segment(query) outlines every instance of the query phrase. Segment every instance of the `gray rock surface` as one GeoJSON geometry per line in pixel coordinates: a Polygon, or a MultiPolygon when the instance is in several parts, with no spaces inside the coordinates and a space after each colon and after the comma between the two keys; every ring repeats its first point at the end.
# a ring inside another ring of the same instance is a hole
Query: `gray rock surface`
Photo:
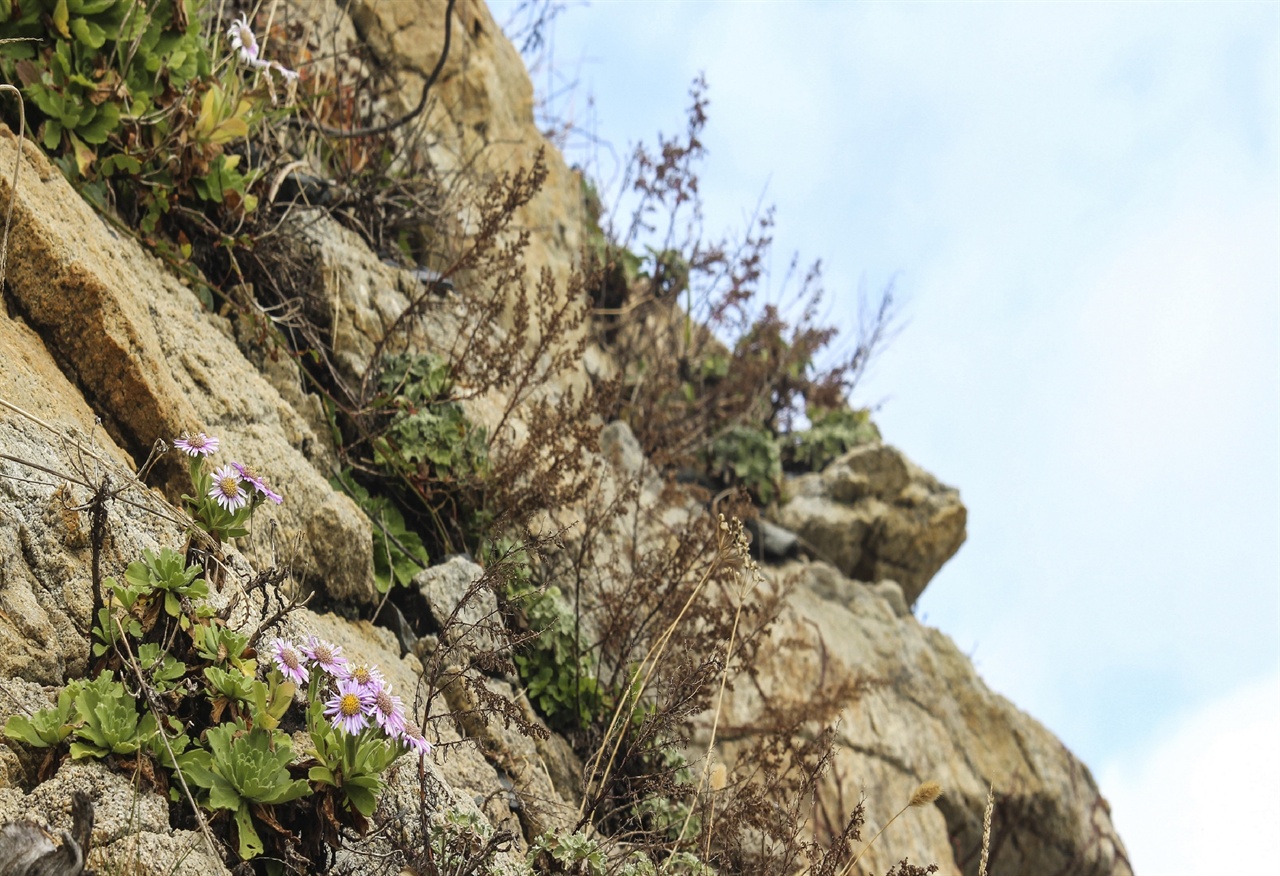
{"type": "Polygon", "coordinates": [[[464,557],[456,556],[443,563],[421,571],[411,581],[426,601],[436,623],[445,629],[447,643],[459,647],[463,653],[494,652],[501,650],[503,644],[495,633],[495,627],[501,626],[496,597],[492,590],[485,586],[473,586],[484,575],[484,569],[464,557]]]}

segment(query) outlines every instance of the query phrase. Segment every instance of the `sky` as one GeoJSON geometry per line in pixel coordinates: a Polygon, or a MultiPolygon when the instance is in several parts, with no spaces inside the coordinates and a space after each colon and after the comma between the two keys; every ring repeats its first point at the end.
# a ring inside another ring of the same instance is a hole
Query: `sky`
{"type": "MultiPolygon", "coordinates": [[[[931,582],[916,611],[970,654],[987,683],[1048,726],[1095,771],[1138,872],[1166,876],[1255,868],[1280,856],[1280,803],[1253,790],[1280,785],[1280,15],[1277,3],[920,3],[638,2],[568,6],[549,30],[551,64],[535,71],[535,86],[557,111],[609,147],[572,141],[566,155],[608,180],[632,144],[681,131],[690,81],[704,72],[710,99],[702,188],[709,231],[736,229],[761,199],[776,206],[776,264],[780,274],[792,253],[824,262],[830,320],[851,330],[859,287],[877,290],[892,282],[903,305],[904,329],[858,390],[855,403],[875,405],[882,435],[945,483],[958,487],[969,512],[968,542],[931,582]]],[[[494,3],[495,18],[506,21],[515,3],[494,3]]]]}

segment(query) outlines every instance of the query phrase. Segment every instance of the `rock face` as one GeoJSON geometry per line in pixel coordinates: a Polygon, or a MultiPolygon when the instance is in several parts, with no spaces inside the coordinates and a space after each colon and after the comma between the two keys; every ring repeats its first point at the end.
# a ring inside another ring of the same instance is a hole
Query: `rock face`
{"type": "Polygon", "coordinates": [[[913,605],[937,570],[958,550],[965,537],[966,511],[955,489],[944,486],[888,445],[876,443],[857,447],[831,463],[820,473],[812,473],[789,479],[785,490],[792,498],[777,511],[777,522],[801,536],[817,554],[851,578],[867,581],[896,580],[909,604],[913,605]]]}
{"type": "MultiPolygon", "coordinates": [[[[326,473],[317,470],[308,459],[325,440],[244,357],[233,340],[228,322],[203,311],[193,293],[160,268],[135,242],[112,231],[72,189],[32,143],[26,144],[14,212],[7,277],[11,306],[77,384],[116,443],[140,464],[156,440],[171,440],[186,431],[216,433],[233,456],[289,485],[289,501],[273,510],[287,542],[297,541],[304,574],[339,599],[373,600],[371,526],[352,501],[329,486],[326,473]]],[[[167,472],[170,499],[178,499],[187,477],[181,464],[169,464],[167,472]]],[[[17,140],[9,130],[0,131],[0,161],[11,167],[17,140]]],[[[11,192],[8,174],[0,187],[0,202],[8,202],[11,192]]]]}
{"type": "MultiPolygon", "coordinates": [[[[0,328],[0,611],[0,719],[49,706],[58,686],[89,672],[93,542],[86,502],[100,483],[116,489],[100,551],[103,575],[118,575],[145,550],[181,546],[186,526],[175,504],[184,480],[181,465],[162,463],[151,488],[133,480],[154,441],[200,430],[218,434],[232,457],[249,461],[287,495],[285,504],[256,519],[253,537],[226,548],[234,581],[273,561],[273,545],[296,551],[299,576],[325,596],[373,614],[371,526],[355,504],[327,484],[335,456],[317,400],[305,394],[293,369],[255,354],[232,322],[203,310],[194,295],[127,237],[112,230],[82,202],[34,145],[25,143],[17,193],[0,173],[0,206],[16,203],[0,328]]],[[[901,818],[863,861],[877,874],[906,855],[917,865],[936,861],[944,874],[975,874],[988,784],[997,789],[991,873],[1130,873],[1105,803],[1087,769],[1041,726],[988,689],[949,638],[916,622],[909,608],[965,537],[965,511],[957,495],[886,444],[854,449],[821,472],[792,479],[773,526],[758,529],[771,557],[818,557],[769,569],[771,586],[795,585],[758,672],[759,689],[743,683],[728,702],[719,753],[730,760],[768,698],[808,697],[820,684],[869,677],[871,691],[843,705],[836,766],[823,793],[827,800],[868,801],[868,836],[899,808],[922,779],[938,779],[947,789],[939,804],[901,818]]],[[[498,605],[489,592],[459,613],[474,633],[470,638],[396,636],[381,627],[305,610],[290,615],[280,635],[320,634],[383,669],[397,694],[421,706],[424,668],[445,647],[459,659],[446,669],[477,684],[445,686],[430,704],[434,755],[394,766],[374,820],[383,829],[337,856],[334,873],[381,873],[394,847],[421,848],[425,840],[421,813],[459,812],[512,835],[514,853],[542,830],[562,831],[575,822],[583,768],[564,739],[523,737],[500,720],[466,713],[485,692],[507,698],[526,721],[538,720],[512,678],[478,676],[468,657],[495,644],[481,623],[498,605]]],[[[96,803],[92,864],[107,872],[221,874],[227,870],[199,833],[171,827],[169,801],[97,761],[42,765],[32,752],[0,740],[0,822],[32,818],[54,833],[71,828],[70,801],[82,792],[96,803]]],[[[460,0],[454,10],[453,43],[425,124],[439,135],[429,147],[440,168],[475,167],[473,184],[530,159],[545,144],[532,122],[532,89],[517,55],[481,2],[460,0]]],[[[387,266],[354,235],[323,219],[305,230],[324,281],[318,291],[340,372],[354,381],[368,366],[375,342],[415,294],[418,277],[387,266]]],[[[705,510],[690,500],[670,497],[626,425],[605,426],[594,465],[601,508],[628,500],[615,542],[597,548],[625,571],[630,558],[667,549],[670,532],[705,510]]],[[[336,19],[351,39],[364,39],[404,81],[402,100],[411,107],[440,52],[445,0],[354,1],[348,13],[325,1],[303,6],[336,19]]],[[[583,238],[579,181],[552,149],[547,187],[518,217],[534,234],[527,268],[551,270],[562,290],[583,238]]],[[[457,557],[422,573],[413,583],[437,621],[450,616],[480,568],[457,557]]],[[[442,295],[437,321],[409,339],[420,351],[448,341],[453,301],[442,295]]],[[[573,509],[549,509],[550,527],[574,545],[573,509]]],[[[10,168],[20,145],[0,127],[0,167],[10,168]]]]}
{"type": "MultiPolygon", "coordinates": [[[[934,861],[947,876],[976,875],[982,840],[982,814],[990,785],[996,789],[989,871],[994,876],[1034,873],[1131,874],[1122,843],[1111,824],[1108,807],[1088,769],[1041,725],[985,686],[966,656],[943,633],[925,626],[893,604],[898,591],[852,581],[825,563],[794,563],[768,570],[775,585],[789,579],[795,588],[773,637],[776,644],[763,658],[759,677],[764,680],[759,693],[744,686],[730,700],[725,725],[749,728],[758,718],[764,698],[815,699],[822,688],[861,678],[870,682],[870,690],[840,711],[835,761],[822,790],[823,801],[867,801],[866,838],[875,833],[909,798],[918,784],[931,779],[941,782],[945,792],[934,807],[907,811],[867,853],[865,873],[883,873],[905,856],[917,864],[934,861]]],[[[729,759],[738,744],[730,739],[722,746],[729,759]]]]}
{"type": "MultiPolygon", "coordinates": [[[[555,148],[550,148],[533,122],[533,87],[517,50],[502,33],[486,5],[478,0],[462,0],[454,6],[450,52],[433,90],[438,100],[427,117],[427,127],[438,136],[430,151],[435,165],[445,172],[471,163],[480,178],[530,164],[538,151],[543,148],[549,176],[540,193],[519,212],[520,225],[533,231],[535,240],[526,255],[529,276],[536,277],[544,267],[563,280],[577,263],[584,240],[581,180],[555,148]]],[[[417,104],[425,77],[435,66],[443,49],[446,0],[419,0],[394,3],[360,0],[351,4],[351,17],[358,31],[382,60],[401,73],[401,99],[407,109],[417,104]]]]}

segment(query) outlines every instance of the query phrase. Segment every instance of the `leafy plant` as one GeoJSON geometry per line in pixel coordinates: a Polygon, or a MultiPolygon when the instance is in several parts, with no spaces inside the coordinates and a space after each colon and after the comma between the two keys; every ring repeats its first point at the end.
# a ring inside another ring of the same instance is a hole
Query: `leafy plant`
{"type": "Polygon", "coordinates": [[[828,409],[809,409],[810,429],[792,433],[783,446],[785,466],[790,469],[820,471],[836,458],[858,445],[880,440],[880,434],[870,417],[870,411],[866,409],[851,410],[848,406],[828,409]]]}
{"type": "MultiPolygon", "coordinates": [[[[475,812],[447,809],[432,819],[428,825],[426,842],[418,849],[406,850],[411,869],[415,872],[439,876],[454,874],[458,876],[485,876],[497,872],[493,859],[496,853],[509,850],[513,836],[508,831],[495,831],[483,816],[475,812]]],[[[527,868],[507,870],[508,876],[531,876],[531,872],[527,868]]]]}
{"type": "Polygon", "coordinates": [[[571,874],[575,876],[604,876],[607,872],[607,860],[603,849],[598,841],[581,832],[565,834],[544,834],[538,837],[530,848],[530,859],[543,872],[571,874]]]}
{"type": "Polygon", "coordinates": [[[98,619],[93,630],[95,641],[92,648],[94,656],[100,656],[115,648],[120,639],[120,628],[135,639],[143,635],[142,623],[133,613],[143,596],[149,596],[152,591],[149,582],[119,584],[113,577],[104,580],[108,590],[107,604],[98,610],[98,619]]]}
{"type": "Polygon", "coordinates": [[[782,476],[781,453],[777,439],[767,429],[735,425],[716,438],[708,449],[708,468],[712,474],[730,484],[740,484],[748,489],[757,500],[767,505],[779,497],[782,476]]]}
{"type": "Polygon", "coordinates": [[[419,534],[408,528],[403,515],[391,499],[385,496],[373,496],[346,471],[331,479],[330,483],[336,489],[342,489],[352,497],[369,518],[372,524],[375,582],[379,593],[386,593],[393,585],[408,586],[415,575],[429,565],[429,556],[419,534]]]}
{"type": "MultiPolygon", "coordinates": [[[[368,729],[357,736],[339,731],[317,714],[311,720],[312,739],[315,747],[311,754],[318,763],[308,771],[308,778],[314,783],[332,786],[340,792],[347,804],[366,818],[372,815],[376,807],[376,799],[384,784],[380,775],[404,750],[376,730],[368,729]]],[[[311,708],[317,712],[323,707],[316,702],[311,708]]]]}
{"type": "Polygon", "coordinates": [[[293,779],[287,768],[293,758],[292,743],[287,734],[258,727],[250,728],[238,721],[210,727],[204,735],[209,749],[195,748],[177,758],[183,772],[194,784],[207,791],[205,802],[210,809],[221,809],[233,812],[238,835],[240,858],[248,860],[264,852],[263,843],[254,826],[250,804],[278,805],[310,794],[312,789],[307,781],[293,779]]]}
{"type": "Polygon", "coordinates": [[[582,728],[588,726],[609,708],[611,701],[599,680],[591,652],[579,646],[573,612],[565,602],[558,588],[551,586],[544,589],[527,587],[508,595],[508,601],[522,608],[530,631],[537,634],[514,657],[514,662],[529,699],[553,726],[582,728]]]}
{"type": "Polygon", "coordinates": [[[421,477],[429,472],[439,480],[448,479],[454,471],[483,476],[489,466],[485,431],[471,424],[460,405],[449,397],[452,390],[452,369],[447,361],[434,354],[402,354],[385,357],[378,384],[386,397],[387,408],[395,412],[383,436],[374,443],[375,460],[393,470],[415,472],[421,477]]]}
{"type": "Polygon", "coordinates": [[[97,678],[84,684],[73,698],[78,723],[74,733],[76,740],[69,745],[73,759],[92,757],[103,758],[110,754],[134,754],[156,734],[156,717],[149,712],[139,718],[136,699],[105,669],[97,678]]]}
{"type": "Polygon", "coordinates": [[[6,721],[3,732],[6,737],[20,740],[34,747],[44,748],[59,745],[74,732],[76,715],[74,702],[83,684],[82,680],[70,683],[59,692],[57,704],[52,708],[38,711],[29,718],[21,715],[13,715],[6,721]]]}
{"type": "Polygon", "coordinates": [[[172,204],[185,199],[226,204],[238,211],[253,211],[257,200],[246,191],[254,176],[236,169],[240,158],[223,152],[227,145],[247,137],[264,100],[243,94],[232,65],[220,81],[214,74],[214,58],[200,30],[204,3],[197,0],[161,0],[145,4],[127,0],[0,0],[0,19],[8,35],[35,39],[0,46],[0,72],[7,81],[19,81],[39,120],[38,137],[67,177],[80,185],[91,200],[102,202],[112,177],[128,178],[132,185],[118,189],[124,201],[134,204],[140,229],[149,235],[172,204]]]}
{"type": "Polygon", "coordinates": [[[207,597],[208,587],[201,575],[202,569],[198,566],[187,566],[184,555],[164,546],[158,555],[145,548],[142,561],[131,562],[126,571],[125,578],[130,588],[142,595],[154,590],[164,592],[164,610],[169,615],[176,618],[182,615],[181,600],[207,597]]]}
{"type": "Polygon", "coordinates": [[[209,472],[205,465],[205,454],[195,454],[189,458],[189,471],[194,495],[184,494],[182,498],[196,525],[218,543],[248,535],[248,521],[256,510],[269,498],[279,503],[280,497],[268,488],[258,479],[252,481],[245,477],[246,468],[235,463],[209,472]]]}
{"type": "Polygon", "coordinates": [[[248,646],[249,637],[220,622],[212,622],[192,628],[193,645],[198,656],[202,659],[218,665],[229,665],[243,674],[252,676],[256,670],[256,662],[252,659],[244,656],[248,646]]]}
{"type": "Polygon", "coordinates": [[[214,710],[213,720],[218,721],[224,708],[240,703],[247,705],[258,701],[258,688],[266,688],[262,682],[233,668],[228,671],[212,665],[204,669],[204,676],[208,683],[214,710]]]}
{"type": "Polygon", "coordinates": [[[138,660],[144,672],[158,691],[163,692],[175,689],[186,674],[187,668],[185,664],[172,656],[157,643],[145,643],[138,647],[138,660]]]}

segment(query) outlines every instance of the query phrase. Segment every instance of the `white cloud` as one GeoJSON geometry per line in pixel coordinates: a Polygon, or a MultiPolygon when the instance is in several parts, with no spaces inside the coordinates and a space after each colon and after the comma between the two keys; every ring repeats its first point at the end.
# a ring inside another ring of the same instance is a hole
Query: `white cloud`
{"type": "Polygon", "coordinates": [[[1099,772],[1101,791],[1111,804],[1113,820],[1128,849],[1135,872],[1149,876],[1201,876],[1214,873],[1260,873],[1273,866],[1280,855],[1280,795],[1275,793],[1280,781],[1280,675],[1273,675],[1207,704],[1179,723],[1134,759],[1108,762],[1099,772]]]}

